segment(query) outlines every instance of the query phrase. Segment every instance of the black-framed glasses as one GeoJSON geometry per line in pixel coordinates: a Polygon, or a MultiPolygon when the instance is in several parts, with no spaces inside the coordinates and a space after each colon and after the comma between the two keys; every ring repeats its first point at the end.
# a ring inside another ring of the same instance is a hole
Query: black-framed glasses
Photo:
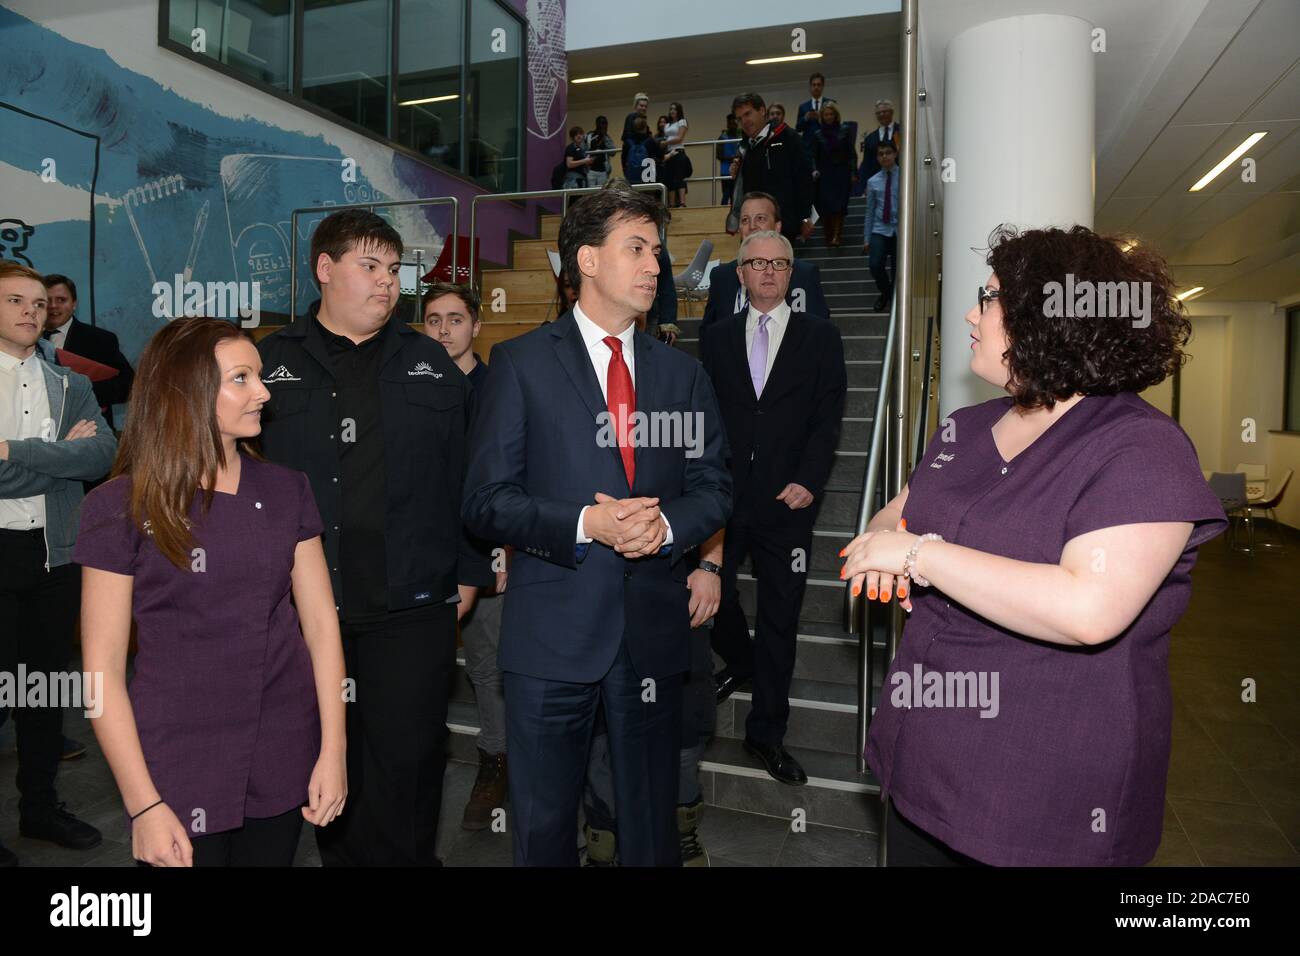
{"type": "Polygon", "coordinates": [[[977,297],[978,307],[981,314],[983,314],[985,304],[989,301],[1001,297],[1001,290],[982,286],[978,286],[977,297]]]}
{"type": "Polygon", "coordinates": [[[792,260],[783,258],[773,259],[761,258],[758,257],[745,260],[743,264],[748,266],[755,271],[761,272],[766,271],[770,267],[777,272],[782,272],[791,268],[792,260]]]}

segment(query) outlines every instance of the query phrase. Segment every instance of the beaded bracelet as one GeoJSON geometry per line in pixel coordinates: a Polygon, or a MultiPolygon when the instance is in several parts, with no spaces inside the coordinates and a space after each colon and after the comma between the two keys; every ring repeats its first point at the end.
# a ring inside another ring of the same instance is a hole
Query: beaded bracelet
{"type": "Polygon", "coordinates": [[[942,536],[936,533],[928,533],[920,536],[905,557],[903,563],[903,574],[917,585],[925,587],[930,586],[930,582],[918,574],[915,567],[917,556],[921,545],[927,540],[943,541],[942,536]]]}

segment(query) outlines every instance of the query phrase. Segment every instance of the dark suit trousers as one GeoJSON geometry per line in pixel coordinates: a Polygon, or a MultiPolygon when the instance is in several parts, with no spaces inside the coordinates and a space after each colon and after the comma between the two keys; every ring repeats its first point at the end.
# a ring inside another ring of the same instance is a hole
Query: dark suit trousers
{"type": "Polygon", "coordinates": [[[807,572],[791,570],[796,560],[795,549],[803,549],[802,567],[806,567],[811,551],[811,525],[805,528],[766,528],[733,521],[727,526],[724,544],[722,602],[715,620],[712,636],[714,650],[723,658],[728,672],[742,679],[753,678],[752,706],[746,724],[746,737],[772,747],[782,743],[789,719],[789,691],[795,663],[798,620],[806,586],[807,572]],[[751,558],[753,575],[756,579],[756,630],[751,640],[737,585],[737,572],[747,553],[751,558]]]}
{"type": "MultiPolygon", "coordinates": [[[[20,662],[29,674],[40,673],[51,679],[54,674],[67,671],[80,604],[80,567],[70,563],[45,571],[46,549],[43,532],[0,530],[0,623],[0,669],[15,676],[20,662]]],[[[20,815],[47,810],[56,803],[55,780],[63,747],[62,708],[48,705],[13,708],[17,738],[17,782],[20,815]]]]}
{"type": "Polygon", "coordinates": [[[355,681],[355,698],[346,704],[348,796],[343,813],[328,826],[315,828],[322,863],[327,866],[437,866],[436,833],[440,810],[449,733],[446,720],[455,664],[456,630],[455,607],[448,605],[431,608],[429,613],[394,623],[341,625],[347,676],[355,681]]]}
{"type": "Polygon", "coordinates": [[[609,672],[597,683],[587,684],[548,680],[511,672],[504,674],[511,808],[515,866],[577,866],[577,812],[582,797],[598,703],[604,703],[617,812],[616,831],[619,860],[625,866],[680,866],[676,811],[682,706],[682,674],[655,680],[653,702],[643,702],[643,685],[623,644],[609,672]]]}

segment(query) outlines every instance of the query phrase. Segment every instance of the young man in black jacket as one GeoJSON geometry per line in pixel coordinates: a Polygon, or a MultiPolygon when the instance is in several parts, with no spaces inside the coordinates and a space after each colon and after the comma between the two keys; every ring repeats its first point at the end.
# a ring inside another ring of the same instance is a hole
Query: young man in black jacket
{"type": "Polygon", "coordinates": [[[446,756],[448,700],[455,660],[458,584],[491,584],[476,578],[482,565],[463,539],[460,511],[471,389],[442,346],[395,317],[402,238],[383,218],[363,210],[345,210],[324,218],[311,238],[311,259],[322,294],[306,315],[258,344],[270,397],[263,416],[262,449],[268,458],[307,473],[324,525],[323,541],[340,618],[349,685],[340,689],[348,703],[348,802],[340,818],[316,835],[325,865],[438,865],[435,845],[446,756]]]}
{"type": "Polygon", "coordinates": [[[732,208],[727,221],[727,231],[731,234],[738,232],[740,208],[746,193],[758,190],[774,196],[779,203],[782,234],[793,242],[796,238],[807,239],[812,233],[813,182],[811,165],[801,136],[783,122],[774,125],[767,122],[763,97],[756,93],[744,93],[734,99],[732,108],[745,138],[739,145],[740,154],[732,164],[732,176],[739,176],[735,187],[732,208]]]}

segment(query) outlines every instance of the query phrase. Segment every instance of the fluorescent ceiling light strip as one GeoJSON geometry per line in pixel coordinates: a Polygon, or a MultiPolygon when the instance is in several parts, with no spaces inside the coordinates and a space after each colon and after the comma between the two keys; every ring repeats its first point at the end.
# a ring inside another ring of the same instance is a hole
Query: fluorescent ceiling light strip
{"type": "Polygon", "coordinates": [[[822,58],[823,53],[809,53],[805,54],[793,55],[767,58],[753,59],[745,61],[747,65],[757,65],[798,61],[822,58]]]}
{"type": "Polygon", "coordinates": [[[632,78],[640,76],[639,72],[628,72],[623,73],[581,78],[570,80],[574,84],[579,84],[621,79],[632,78]]]}
{"type": "Polygon", "coordinates": [[[1204,286],[1196,286],[1181,293],[1176,296],[1176,299],[1180,301],[1184,300],[1204,290],[1204,286]]]}
{"type": "Polygon", "coordinates": [[[1267,131],[1252,133],[1235,149],[1216,165],[1204,176],[1187,191],[1191,192],[1200,191],[1225,170],[1228,166],[1234,162],[1267,134],[1267,131]]]}
{"type": "Polygon", "coordinates": [[[459,98],[459,93],[418,99],[399,102],[399,106],[407,107],[454,100],[459,98]]]}

